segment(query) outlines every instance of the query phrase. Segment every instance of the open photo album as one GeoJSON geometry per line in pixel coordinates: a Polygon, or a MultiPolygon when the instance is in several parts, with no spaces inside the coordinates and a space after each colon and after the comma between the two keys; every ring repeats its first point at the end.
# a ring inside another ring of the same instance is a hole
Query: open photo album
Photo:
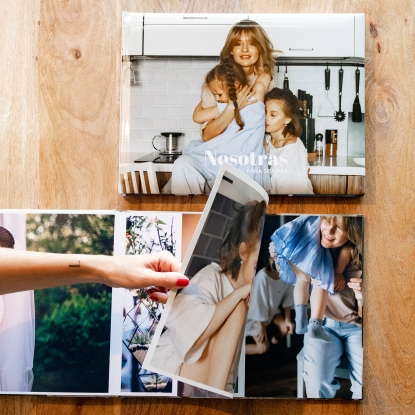
{"type": "Polygon", "coordinates": [[[154,287],[132,289],[114,288],[99,284],[81,284],[5,294],[0,296],[0,392],[4,394],[202,397],[211,398],[328,398],[361,399],[363,354],[362,333],[363,216],[326,215],[267,214],[268,194],[259,184],[232,166],[223,163],[202,213],[155,211],[0,211],[0,249],[67,254],[112,255],[137,255],[168,251],[183,263],[180,271],[190,278],[190,283],[183,289],[170,292],[166,305],[154,301],[154,287]]]}
{"type": "Polygon", "coordinates": [[[120,129],[118,192],[123,195],[146,194],[186,195],[193,194],[209,195],[222,163],[228,163],[253,179],[270,195],[328,195],[357,196],[365,194],[365,15],[353,13],[337,14],[242,14],[134,13],[124,12],[122,16],[122,47],[120,129]]]}

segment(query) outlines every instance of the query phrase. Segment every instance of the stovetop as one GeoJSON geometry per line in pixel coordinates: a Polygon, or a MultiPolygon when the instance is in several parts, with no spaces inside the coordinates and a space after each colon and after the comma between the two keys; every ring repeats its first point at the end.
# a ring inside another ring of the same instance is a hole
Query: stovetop
{"type": "Polygon", "coordinates": [[[151,162],[156,163],[165,163],[163,164],[170,163],[174,163],[174,162],[180,155],[181,154],[169,155],[161,155],[157,152],[152,152],[138,159],[134,160],[135,163],[151,162]]]}

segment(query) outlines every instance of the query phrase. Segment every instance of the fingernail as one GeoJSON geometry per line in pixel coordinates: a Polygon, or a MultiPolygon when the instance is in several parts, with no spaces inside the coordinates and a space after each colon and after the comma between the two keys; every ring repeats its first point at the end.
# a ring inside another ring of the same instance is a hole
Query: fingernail
{"type": "Polygon", "coordinates": [[[159,299],[157,295],[153,294],[148,297],[153,301],[159,301],[159,299]]]}
{"type": "Polygon", "coordinates": [[[176,285],[180,287],[184,287],[188,285],[189,284],[189,280],[186,278],[178,278],[176,284],[176,285]]]}

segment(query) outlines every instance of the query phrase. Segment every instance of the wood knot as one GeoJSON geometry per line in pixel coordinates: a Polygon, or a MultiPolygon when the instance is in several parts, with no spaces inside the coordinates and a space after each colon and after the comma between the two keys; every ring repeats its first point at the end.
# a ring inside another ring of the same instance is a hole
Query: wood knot
{"type": "Polygon", "coordinates": [[[397,85],[395,81],[390,76],[386,76],[377,80],[376,97],[374,100],[370,100],[370,112],[373,116],[376,122],[380,125],[389,125],[399,118],[399,99],[398,101],[399,92],[396,87],[397,85]]]}
{"type": "Polygon", "coordinates": [[[377,37],[378,33],[374,24],[372,23],[370,23],[370,31],[371,35],[375,38],[377,37]]]}
{"type": "Polygon", "coordinates": [[[82,55],[80,50],[78,49],[74,49],[72,50],[74,58],[77,60],[79,60],[80,59],[82,55]]]}
{"type": "Polygon", "coordinates": [[[381,48],[380,43],[377,43],[377,49],[378,53],[381,53],[381,48]]]}

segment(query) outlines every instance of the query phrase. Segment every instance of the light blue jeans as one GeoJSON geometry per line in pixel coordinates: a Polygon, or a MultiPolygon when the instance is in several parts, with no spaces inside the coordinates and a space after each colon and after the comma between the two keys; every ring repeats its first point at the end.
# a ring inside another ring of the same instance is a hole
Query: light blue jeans
{"type": "Polygon", "coordinates": [[[210,171],[197,159],[191,155],[182,155],[174,162],[171,185],[171,193],[178,195],[201,194],[209,194],[216,178],[215,174],[210,171]]]}
{"type": "Polygon", "coordinates": [[[343,323],[327,318],[326,318],[323,328],[329,334],[332,339],[332,343],[326,343],[321,340],[310,338],[307,333],[304,337],[304,369],[303,376],[306,387],[306,393],[308,398],[332,398],[336,396],[336,391],[340,388],[340,384],[334,376],[335,370],[340,363],[343,353],[347,356],[348,363],[353,395],[353,399],[362,399],[362,328],[354,324],[343,323]]]}

